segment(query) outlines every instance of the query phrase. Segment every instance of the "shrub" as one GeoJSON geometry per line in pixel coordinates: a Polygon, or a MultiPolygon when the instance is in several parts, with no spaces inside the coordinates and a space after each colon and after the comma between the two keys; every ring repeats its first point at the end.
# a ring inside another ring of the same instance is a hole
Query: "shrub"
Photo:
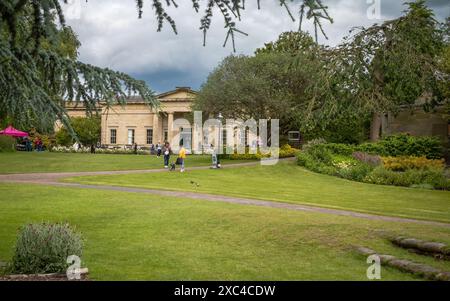
{"type": "Polygon", "coordinates": [[[307,152],[314,160],[323,164],[330,165],[334,164],[333,163],[333,155],[331,151],[327,148],[325,144],[318,144],[318,145],[311,146],[307,152]]]}
{"type": "Polygon", "coordinates": [[[333,143],[329,143],[325,144],[325,146],[328,150],[335,154],[347,156],[351,156],[354,151],[354,146],[352,145],[343,144],[333,143]]]}
{"type": "Polygon", "coordinates": [[[69,146],[73,144],[73,138],[65,128],[63,127],[56,132],[55,137],[56,145],[61,146],[69,146]]]}
{"type": "Polygon", "coordinates": [[[330,175],[336,175],[337,173],[337,169],[335,166],[331,165],[324,164],[323,162],[320,162],[315,158],[308,152],[301,152],[297,154],[297,164],[315,172],[330,175]]]}
{"type": "Polygon", "coordinates": [[[290,146],[289,144],[286,144],[282,146],[279,151],[279,158],[284,158],[295,157],[299,150],[290,146]]]}
{"type": "Polygon", "coordinates": [[[389,136],[378,142],[374,143],[366,143],[359,145],[355,150],[365,152],[372,154],[376,154],[384,156],[391,156],[395,157],[400,156],[414,156],[419,157],[424,156],[430,159],[438,159],[443,157],[443,149],[440,140],[435,137],[418,137],[405,134],[399,134],[397,135],[389,136]]]}
{"type": "Polygon", "coordinates": [[[327,143],[325,139],[319,138],[308,141],[306,144],[303,145],[302,150],[306,152],[312,147],[317,146],[315,145],[319,145],[326,144],[327,143]]]}
{"type": "Polygon", "coordinates": [[[437,160],[439,159],[428,159],[425,157],[412,157],[403,156],[399,157],[383,157],[382,159],[384,167],[389,170],[396,171],[405,171],[411,169],[436,169],[443,170],[445,166],[445,160],[443,159],[437,160]]]}
{"type": "Polygon", "coordinates": [[[371,173],[374,168],[374,167],[368,164],[364,163],[357,163],[359,164],[352,165],[347,168],[343,168],[338,170],[338,175],[343,178],[350,180],[357,181],[361,182],[362,181],[371,173]]]}
{"type": "Polygon", "coordinates": [[[81,257],[82,253],[82,241],[80,235],[73,230],[68,224],[54,224],[40,223],[38,224],[28,224],[22,228],[18,236],[11,266],[11,272],[19,274],[54,273],[61,273],[65,272],[68,266],[66,261],[68,256],[73,255],[81,257]]]}
{"type": "Polygon", "coordinates": [[[0,152],[14,152],[15,150],[14,146],[15,142],[15,139],[9,136],[0,135],[0,152]]]}
{"type": "Polygon", "coordinates": [[[411,169],[404,172],[397,172],[383,168],[381,165],[372,171],[364,180],[364,182],[376,184],[412,187],[427,187],[431,186],[435,189],[446,190],[450,190],[450,182],[443,174],[442,170],[438,169],[419,170],[411,169]]]}
{"type": "Polygon", "coordinates": [[[377,166],[381,164],[382,162],[382,160],[380,156],[376,155],[371,155],[367,153],[361,152],[354,152],[352,155],[353,158],[360,162],[365,163],[372,166],[377,166]]]}
{"type": "Polygon", "coordinates": [[[371,143],[367,142],[359,145],[356,147],[355,146],[355,151],[363,152],[366,153],[374,155],[385,155],[385,150],[382,144],[378,143],[371,143]]]}

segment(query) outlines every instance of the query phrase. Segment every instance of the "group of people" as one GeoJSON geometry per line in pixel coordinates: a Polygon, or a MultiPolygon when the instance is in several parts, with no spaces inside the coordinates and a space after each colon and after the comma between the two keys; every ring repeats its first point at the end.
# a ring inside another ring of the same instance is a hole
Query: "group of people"
{"type": "Polygon", "coordinates": [[[170,169],[171,171],[175,170],[175,165],[180,165],[181,167],[180,172],[184,172],[185,168],[186,150],[183,145],[179,145],[181,147],[179,151],[178,156],[175,162],[170,163],[170,158],[173,153],[170,145],[169,142],[165,142],[163,145],[159,142],[157,143],[155,147],[157,157],[159,157],[163,156],[164,162],[164,168],[168,169],[170,164],[170,169]]]}
{"type": "Polygon", "coordinates": [[[18,138],[17,143],[17,147],[21,147],[16,149],[29,152],[33,151],[33,149],[39,152],[44,150],[44,145],[42,140],[38,137],[37,137],[33,140],[32,141],[29,137],[26,137],[22,138],[18,138]]]}

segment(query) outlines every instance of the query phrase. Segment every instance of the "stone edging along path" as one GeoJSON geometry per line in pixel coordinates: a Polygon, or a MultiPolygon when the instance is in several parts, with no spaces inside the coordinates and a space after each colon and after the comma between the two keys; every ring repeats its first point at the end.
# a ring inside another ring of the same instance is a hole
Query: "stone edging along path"
{"type": "MultiPolygon", "coordinates": [[[[450,228],[450,223],[414,219],[363,213],[353,211],[312,206],[271,201],[266,201],[254,199],[225,196],[204,193],[176,191],[124,187],[120,186],[92,185],[58,182],[64,178],[80,176],[125,174],[140,173],[167,172],[167,169],[152,169],[148,170],[103,171],[91,172],[74,172],[52,173],[7,174],[0,174],[0,183],[25,183],[77,188],[88,189],[106,190],[156,195],[187,198],[217,202],[222,202],[245,205],[257,206],[281,209],[320,213],[361,218],[371,220],[420,224],[445,227],[450,228]]],[[[223,166],[226,168],[233,168],[256,165],[259,162],[250,162],[246,163],[230,164],[223,166]]],[[[209,169],[209,165],[200,167],[192,167],[188,170],[200,170],[209,169]]]]}

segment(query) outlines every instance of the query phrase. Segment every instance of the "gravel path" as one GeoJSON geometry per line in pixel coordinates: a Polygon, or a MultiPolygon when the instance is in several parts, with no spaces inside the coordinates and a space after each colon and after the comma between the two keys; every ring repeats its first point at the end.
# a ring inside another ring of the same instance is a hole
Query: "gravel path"
{"type": "MultiPolygon", "coordinates": [[[[406,218],[377,215],[344,210],[318,207],[306,205],[293,204],[244,198],[216,195],[204,193],[171,191],[151,189],[133,188],[116,186],[98,185],[89,185],[73,183],[68,183],[58,182],[63,178],[79,176],[102,175],[109,175],[139,173],[167,172],[167,169],[153,169],[151,170],[104,171],[96,172],[75,172],[53,173],[40,173],[0,175],[0,182],[11,183],[27,183],[47,185],[63,187],[72,187],[86,189],[106,190],[166,196],[188,198],[208,201],[219,202],[266,207],[291,210],[320,213],[361,218],[371,220],[394,222],[422,224],[427,225],[440,226],[450,228],[450,224],[441,222],[421,220],[406,218]]],[[[247,163],[231,164],[224,166],[226,168],[234,168],[259,164],[254,162],[247,163]]],[[[200,170],[209,169],[208,165],[203,167],[192,167],[188,170],[200,170]]]]}

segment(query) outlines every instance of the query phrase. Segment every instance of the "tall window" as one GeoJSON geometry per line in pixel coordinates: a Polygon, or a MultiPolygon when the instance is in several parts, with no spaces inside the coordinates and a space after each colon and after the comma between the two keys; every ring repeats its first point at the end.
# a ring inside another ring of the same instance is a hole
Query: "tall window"
{"type": "Polygon", "coordinates": [[[153,142],[153,129],[147,129],[147,144],[152,144],[153,142]]]}
{"type": "Polygon", "coordinates": [[[134,144],[135,140],[135,130],[133,129],[128,129],[128,144],[134,144]]]}
{"type": "Polygon", "coordinates": [[[227,131],[228,130],[224,129],[222,131],[222,136],[223,146],[227,146],[227,131]]]}
{"type": "Polygon", "coordinates": [[[249,139],[250,131],[248,127],[245,128],[244,139],[244,144],[247,148],[249,145],[249,139]]]}
{"type": "Polygon", "coordinates": [[[117,140],[117,130],[115,129],[111,129],[110,132],[110,143],[112,144],[116,144],[117,140]]]}
{"type": "Polygon", "coordinates": [[[165,142],[168,141],[168,130],[164,130],[164,140],[165,142]]]}

